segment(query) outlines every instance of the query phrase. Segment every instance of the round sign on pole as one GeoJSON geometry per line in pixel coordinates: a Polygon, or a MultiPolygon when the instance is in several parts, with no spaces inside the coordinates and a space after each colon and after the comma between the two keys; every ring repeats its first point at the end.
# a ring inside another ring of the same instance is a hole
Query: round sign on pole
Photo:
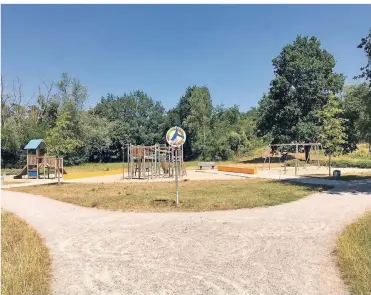
{"type": "Polygon", "coordinates": [[[176,126],[171,128],[167,131],[166,138],[167,143],[173,147],[179,147],[183,145],[185,143],[186,139],[186,134],[184,130],[181,128],[176,126]]]}
{"type": "Polygon", "coordinates": [[[178,149],[185,143],[186,139],[186,134],[184,130],[181,128],[176,126],[171,128],[167,131],[166,138],[167,143],[174,148],[175,156],[174,154],[175,160],[175,166],[176,164],[175,171],[176,195],[176,204],[178,207],[179,203],[179,199],[178,178],[178,169],[179,153],[178,149]]]}

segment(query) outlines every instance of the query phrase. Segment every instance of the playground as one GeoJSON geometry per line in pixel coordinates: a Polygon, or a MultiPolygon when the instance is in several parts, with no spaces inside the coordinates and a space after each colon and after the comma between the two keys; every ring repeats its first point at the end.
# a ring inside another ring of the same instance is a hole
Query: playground
{"type": "Polygon", "coordinates": [[[28,144],[23,148],[28,152],[26,157],[27,163],[21,170],[19,174],[12,177],[15,179],[22,179],[25,175],[29,179],[38,179],[43,178],[54,179],[62,177],[66,172],[63,165],[63,158],[54,156],[47,155],[47,150],[45,141],[42,139],[33,139],[28,142],[28,144]]]}
{"type": "MultiPolygon", "coordinates": [[[[14,182],[3,186],[3,208],[20,216],[43,236],[50,251],[53,277],[57,278],[50,287],[54,294],[95,294],[120,292],[124,294],[141,294],[150,292],[180,294],[186,290],[195,294],[213,294],[221,292],[231,294],[287,294],[288,290],[305,290],[307,294],[346,295],[347,291],[331,254],[336,246],[336,238],[343,226],[370,209],[370,182],[346,182],[339,180],[327,179],[328,169],[314,153],[307,160],[304,152],[292,152],[288,154],[269,148],[269,152],[239,163],[227,162],[183,162],[183,151],[164,144],[151,146],[125,145],[123,163],[93,164],[64,168],[62,158],[46,155],[46,147],[42,140],[27,151],[27,164],[20,177],[6,176],[5,180],[14,182]],[[179,178],[180,205],[175,204],[175,178],[179,178]],[[267,275],[271,279],[269,284],[265,283],[267,275]],[[86,274],[76,278],[75,273],[86,274]],[[292,271],[297,274],[292,281],[292,271]]],[[[343,175],[369,173],[371,169],[337,168],[343,175]]]]}
{"type": "MultiPolygon", "coordinates": [[[[231,180],[251,178],[280,179],[288,179],[304,177],[323,178],[333,179],[329,175],[329,167],[324,163],[325,156],[321,144],[313,143],[269,145],[262,154],[240,162],[184,162],[183,157],[184,153],[182,145],[179,149],[167,144],[157,144],[150,146],[125,144],[123,148],[123,162],[106,164],[102,163],[68,167],[65,170],[63,158],[47,154],[47,149],[45,141],[41,139],[32,139],[24,148],[27,153],[27,163],[16,176],[6,175],[4,179],[4,187],[12,187],[54,183],[58,182],[73,183],[100,183],[173,182],[177,174],[180,181],[225,180],[231,180]]],[[[339,170],[341,175],[340,179],[348,180],[371,177],[371,169],[353,168],[334,168],[330,171],[339,170]]]]}

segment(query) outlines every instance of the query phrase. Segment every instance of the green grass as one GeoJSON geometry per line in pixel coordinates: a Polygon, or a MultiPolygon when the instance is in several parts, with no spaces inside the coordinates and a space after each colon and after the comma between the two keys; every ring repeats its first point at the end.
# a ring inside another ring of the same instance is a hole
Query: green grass
{"type": "Polygon", "coordinates": [[[340,269],[343,275],[344,280],[349,287],[349,289],[352,295],[371,295],[371,212],[368,212],[356,222],[348,226],[339,238],[337,242],[337,249],[340,269]]]}
{"type": "Polygon", "coordinates": [[[61,201],[88,207],[93,207],[112,210],[133,211],[200,211],[234,209],[276,205],[297,200],[312,193],[324,190],[329,187],[303,185],[274,181],[252,179],[246,180],[206,181],[188,181],[180,183],[180,204],[178,208],[174,205],[175,195],[175,188],[174,183],[130,183],[100,184],[66,183],[59,186],[50,185],[16,188],[10,190],[32,193],[46,196],[61,201]]]}
{"type": "Polygon", "coordinates": [[[108,169],[111,170],[122,169],[123,165],[122,161],[117,163],[86,163],[76,166],[66,166],[65,169],[68,174],[74,173],[93,172],[100,171],[104,171],[108,169]]]}
{"type": "Polygon", "coordinates": [[[1,175],[5,174],[6,175],[15,175],[20,174],[18,173],[22,170],[21,169],[13,168],[2,168],[1,171],[1,175]]]}
{"type": "Polygon", "coordinates": [[[48,251],[42,240],[34,230],[23,221],[13,214],[2,210],[1,215],[1,223],[2,223],[1,238],[1,294],[6,295],[30,295],[28,294],[46,295],[51,294],[51,264],[48,251]]]}
{"type": "MultiPolygon", "coordinates": [[[[351,172],[342,174],[337,180],[347,181],[360,180],[364,180],[371,179],[371,171],[362,171],[360,172],[351,172]]],[[[307,176],[314,177],[323,178],[327,179],[334,180],[333,176],[329,176],[324,174],[313,174],[307,176]]]]}

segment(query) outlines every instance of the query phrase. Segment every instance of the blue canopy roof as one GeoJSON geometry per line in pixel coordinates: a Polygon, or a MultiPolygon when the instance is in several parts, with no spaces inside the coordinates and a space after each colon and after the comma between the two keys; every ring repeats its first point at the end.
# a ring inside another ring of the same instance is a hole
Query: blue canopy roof
{"type": "Polygon", "coordinates": [[[41,143],[44,143],[44,140],[42,139],[33,139],[28,142],[28,144],[23,148],[27,150],[32,149],[37,149],[41,143]]]}

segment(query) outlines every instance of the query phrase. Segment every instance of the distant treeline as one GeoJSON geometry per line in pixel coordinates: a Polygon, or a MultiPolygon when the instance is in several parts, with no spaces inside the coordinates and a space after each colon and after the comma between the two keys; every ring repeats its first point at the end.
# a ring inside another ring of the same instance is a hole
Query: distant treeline
{"type": "MultiPolygon", "coordinates": [[[[25,164],[23,147],[32,138],[42,138],[47,141],[48,153],[64,157],[67,165],[89,162],[111,162],[122,161],[123,145],[127,143],[150,145],[165,142],[165,134],[168,128],[175,125],[183,127],[187,134],[187,140],[184,147],[185,159],[225,160],[251,153],[257,148],[272,143],[305,142],[315,142],[319,141],[323,124],[324,108],[328,113],[332,105],[339,105],[341,110],[336,112],[341,119],[344,140],[341,143],[343,153],[354,151],[359,142],[371,143],[371,57],[371,33],[358,45],[366,54],[368,62],[360,71],[358,78],[366,78],[364,84],[344,85],[344,74],[334,73],[335,59],[329,52],[321,48],[318,38],[298,36],[294,42],[285,46],[277,57],[273,59],[275,78],[271,81],[269,92],[263,95],[258,106],[242,113],[237,106],[227,108],[223,106],[214,106],[209,90],[206,86],[189,86],[175,107],[167,111],[159,101],[155,101],[147,94],[140,90],[120,96],[109,94],[101,99],[97,105],[87,110],[83,108],[87,98],[87,88],[78,79],[72,78],[66,73],[62,74],[60,80],[55,83],[45,84],[39,87],[36,103],[27,103],[28,97],[24,97],[20,80],[14,83],[11,88],[1,76],[1,121],[2,125],[1,140],[1,167],[18,167],[25,164]],[[339,104],[328,103],[332,93],[339,104]]],[[[233,97],[226,97],[225,100],[233,101],[233,97]]]]}

